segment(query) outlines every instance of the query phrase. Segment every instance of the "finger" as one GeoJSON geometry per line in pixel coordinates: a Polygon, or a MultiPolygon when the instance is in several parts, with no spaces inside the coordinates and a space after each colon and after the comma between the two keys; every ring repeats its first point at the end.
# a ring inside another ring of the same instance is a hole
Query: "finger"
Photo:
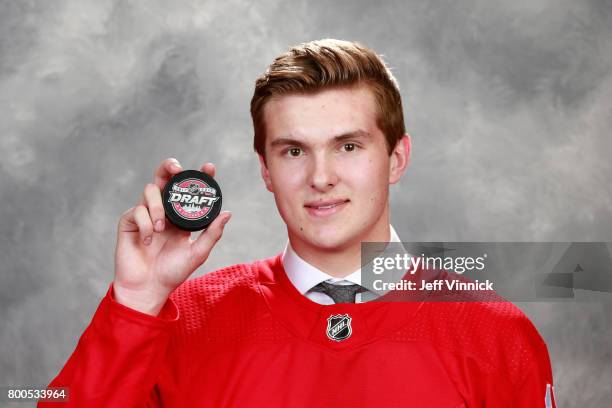
{"type": "Polygon", "coordinates": [[[199,267],[208,257],[212,249],[221,237],[225,226],[231,217],[231,212],[227,211],[223,211],[204,232],[202,232],[192,245],[192,260],[195,268],[199,267]]]}
{"type": "Polygon", "coordinates": [[[214,164],[209,162],[200,167],[200,171],[201,171],[207,174],[212,177],[214,177],[216,172],[216,169],[214,164]]]}
{"type": "Polygon", "coordinates": [[[165,222],[165,214],[162,202],[161,193],[159,187],[155,184],[150,183],[145,186],[144,193],[144,199],[145,205],[148,209],[151,221],[155,231],[159,232],[163,231],[165,222]]]}
{"type": "Polygon", "coordinates": [[[163,161],[157,169],[154,174],[154,182],[161,190],[172,176],[184,170],[176,158],[168,158],[163,161]]]}
{"type": "Polygon", "coordinates": [[[133,213],[134,221],[138,227],[139,233],[140,238],[145,245],[149,245],[152,241],[153,226],[149,213],[147,209],[144,205],[137,205],[133,213]]]}
{"type": "Polygon", "coordinates": [[[134,206],[126,211],[122,214],[119,220],[118,231],[119,233],[124,232],[135,232],[139,230],[134,219],[134,212],[136,207],[134,206]]]}

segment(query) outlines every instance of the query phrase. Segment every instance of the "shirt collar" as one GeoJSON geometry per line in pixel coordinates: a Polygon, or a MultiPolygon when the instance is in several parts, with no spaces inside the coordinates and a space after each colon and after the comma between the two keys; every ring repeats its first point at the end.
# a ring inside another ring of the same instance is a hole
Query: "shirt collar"
{"type": "MultiPolygon", "coordinates": [[[[361,267],[343,278],[336,278],[324,272],[305,261],[294,251],[288,241],[281,257],[282,263],[288,278],[298,291],[303,294],[307,292],[314,286],[324,281],[331,283],[346,281],[361,285],[361,267]]],[[[390,237],[389,242],[402,242],[394,229],[390,224],[390,237]]]]}

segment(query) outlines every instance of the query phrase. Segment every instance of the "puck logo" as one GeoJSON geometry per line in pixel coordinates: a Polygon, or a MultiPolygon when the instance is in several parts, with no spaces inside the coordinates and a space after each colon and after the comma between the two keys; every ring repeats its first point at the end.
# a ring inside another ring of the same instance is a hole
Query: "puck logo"
{"type": "Polygon", "coordinates": [[[215,203],[219,199],[216,189],[211,187],[202,180],[194,178],[188,178],[172,185],[168,200],[172,208],[181,218],[192,221],[202,219],[210,212],[215,203]]]}
{"type": "Polygon", "coordinates": [[[337,341],[341,341],[350,337],[352,333],[352,329],[351,324],[352,318],[347,314],[330,315],[327,320],[327,337],[331,340],[337,341]]]}

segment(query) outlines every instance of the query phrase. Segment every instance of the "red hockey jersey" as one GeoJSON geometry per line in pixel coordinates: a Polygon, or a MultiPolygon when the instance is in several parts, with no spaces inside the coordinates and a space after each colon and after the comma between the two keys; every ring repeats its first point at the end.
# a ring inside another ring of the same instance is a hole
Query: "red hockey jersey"
{"type": "Polygon", "coordinates": [[[157,318],[118,304],[113,297],[112,284],[78,343],[76,349],[50,387],[69,387],[69,403],[39,403],[39,407],[352,407],[489,407],[538,408],[554,407],[550,361],[545,343],[526,316],[510,302],[410,302],[380,301],[352,304],[319,305],[297,291],[286,275],[279,255],[271,259],[228,267],[187,281],[175,290],[157,318]]]}

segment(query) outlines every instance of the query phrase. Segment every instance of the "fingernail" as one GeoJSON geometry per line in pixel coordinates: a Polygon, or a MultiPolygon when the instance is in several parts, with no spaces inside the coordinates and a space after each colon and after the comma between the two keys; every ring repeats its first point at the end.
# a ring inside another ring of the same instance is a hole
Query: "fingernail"
{"type": "Polygon", "coordinates": [[[152,237],[151,236],[147,236],[144,240],[144,244],[147,245],[149,245],[151,243],[152,239],[152,237]]]}
{"type": "Polygon", "coordinates": [[[162,220],[157,220],[155,224],[156,231],[161,232],[163,230],[164,224],[162,220]]]}

